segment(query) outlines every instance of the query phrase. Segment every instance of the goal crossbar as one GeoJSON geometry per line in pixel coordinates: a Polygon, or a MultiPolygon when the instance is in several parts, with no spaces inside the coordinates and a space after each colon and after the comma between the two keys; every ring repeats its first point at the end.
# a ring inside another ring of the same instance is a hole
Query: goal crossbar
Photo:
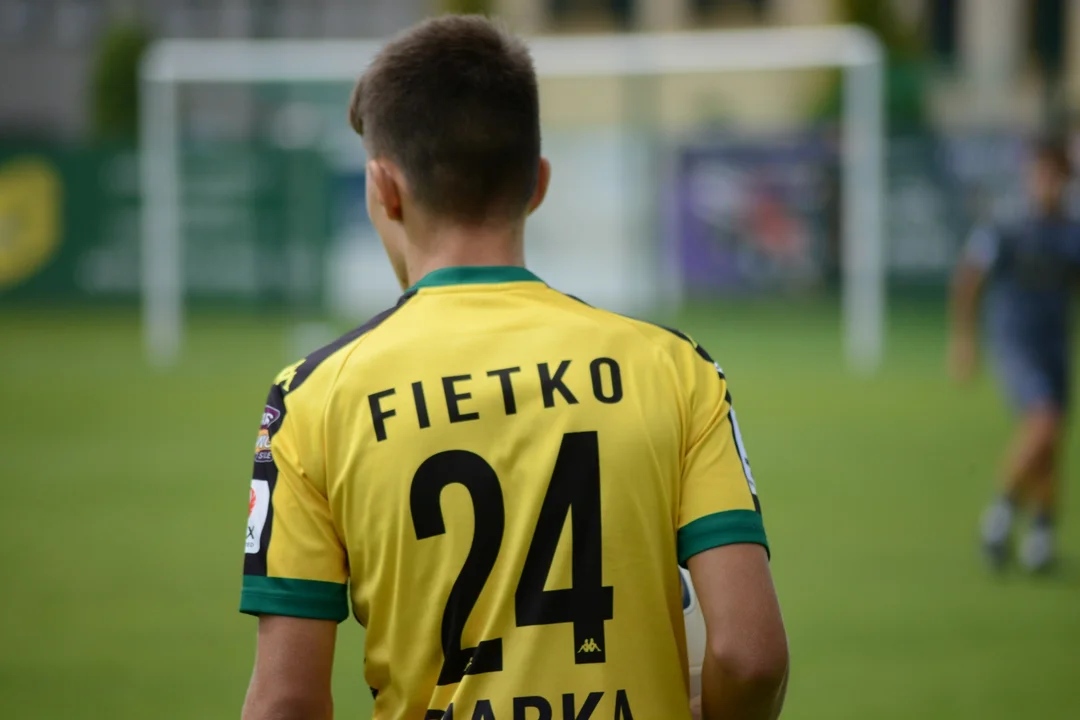
{"type": "MultiPolygon", "coordinates": [[[[875,65],[881,62],[881,50],[876,37],[864,29],[846,26],[644,34],[537,37],[528,42],[538,74],[545,77],[579,77],[710,72],[721,70],[748,70],[875,65]]],[[[383,45],[382,41],[298,40],[168,40],[155,44],[144,61],[142,78],[151,82],[279,82],[355,80],[383,45]]]]}
{"type": "MultiPolygon", "coordinates": [[[[841,68],[844,72],[842,112],[842,296],[845,354],[857,370],[873,370],[879,363],[883,352],[885,323],[883,103],[883,50],[875,35],[855,25],[643,34],[541,37],[528,40],[539,77],[546,78],[633,76],[759,70],[841,68]]],[[[144,199],[142,210],[142,296],[145,351],[152,364],[171,365],[178,359],[183,338],[184,298],[180,217],[180,135],[177,93],[179,86],[192,83],[331,82],[356,80],[383,45],[382,41],[230,40],[162,40],[151,46],[140,67],[141,86],[140,170],[144,199]]]]}

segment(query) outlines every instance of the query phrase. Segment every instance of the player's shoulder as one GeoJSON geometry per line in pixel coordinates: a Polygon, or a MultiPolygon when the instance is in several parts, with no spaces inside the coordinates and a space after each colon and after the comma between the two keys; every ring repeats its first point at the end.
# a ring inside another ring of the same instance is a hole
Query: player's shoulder
{"type": "Polygon", "coordinates": [[[377,314],[365,322],[329,343],[309,353],[305,357],[281,370],[275,378],[273,384],[283,398],[290,395],[304,396],[316,394],[318,389],[327,389],[345,361],[358,346],[373,333],[386,324],[404,305],[413,296],[412,292],[402,297],[397,304],[377,314]]]}
{"type": "Polygon", "coordinates": [[[1035,224],[1032,218],[1025,216],[999,216],[986,221],[978,228],[977,232],[984,234],[986,238],[1000,245],[1011,245],[1030,233],[1035,224]]]}
{"type": "Polygon", "coordinates": [[[718,370],[718,365],[709,352],[690,335],[678,329],[662,324],[596,307],[574,296],[561,293],[557,293],[568,300],[578,312],[589,317],[598,325],[623,336],[623,342],[646,351],[659,352],[668,357],[679,362],[704,362],[718,370]]]}
{"type": "Polygon", "coordinates": [[[1026,235],[1037,223],[1037,214],[1028,202],[1022,203],[996,203],[992,205],[976,226],[976,232],[981,232],[991,237],[998,242],[1012,242],[1026,235]]]}

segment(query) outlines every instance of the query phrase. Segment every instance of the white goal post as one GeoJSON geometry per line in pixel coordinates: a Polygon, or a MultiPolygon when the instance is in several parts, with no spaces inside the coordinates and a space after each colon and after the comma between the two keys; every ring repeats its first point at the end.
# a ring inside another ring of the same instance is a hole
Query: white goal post
{"type": "MultiPolygon", "coordinates": [[[[874,34],[853,25],[749,30],[531,38],[529,42],[540,78],[651,76],[678,73],[712,73],[728,71],[838,68],[843,70],[841,181],[842,209],[842,307],[846,356],[856,370],[871,371],[881,363],[885,326],[883,51],[874,34]]],[[[141,239],[142,320],[146,354],[153,364],[167,366],[177,361],[183,341],[185,300],[182,248],[179,87],[191,83],[353,82],[382,46],[381,41],[167,40],[154,44],[141,65],[140,179],[143,192],[141,239]]]]}

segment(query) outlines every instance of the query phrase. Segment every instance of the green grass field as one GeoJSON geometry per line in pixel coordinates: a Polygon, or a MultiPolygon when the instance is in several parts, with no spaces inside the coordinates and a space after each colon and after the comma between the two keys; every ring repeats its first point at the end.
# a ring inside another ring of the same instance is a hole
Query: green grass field
{"type": "MultiPolygon", "coordinates": [[[[989,379],[966,390],[953,389],[944,377],[941,307],[911,304],[893,313],[887,365],[873,380],[852,378],[840,362],[839,324],[834,307],[788,305],[721,307],[677,320],[720,360],[729,376],[756,475],[773,548],[773,566],[790,633],[793,664],[787,719],[1076,719],[1080,700],[1080,457],[1071,463],[1062,541],[1066,563],[1057,578],[988,577],[974,552],[975,527],[1010,425],[989,379]]],[[[195,319],[181,368],[160,374],[143,367],[135,314],[0,310],[0,718],[108,718],[113,720],[238,717],[252,658],[255,621],[236,612],[252,445],[268,382],[289,358],[281,325],[251,318],[195,319]]],[[[362,633],[352,621],[345,624],[335,682],[339,718],[367,718],[371,706],[362,673],[362,633]]]]}

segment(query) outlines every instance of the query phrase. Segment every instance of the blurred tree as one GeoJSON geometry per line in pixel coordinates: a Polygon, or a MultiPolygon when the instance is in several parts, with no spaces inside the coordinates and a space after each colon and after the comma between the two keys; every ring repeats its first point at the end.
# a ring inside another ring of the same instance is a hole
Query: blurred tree
{"type": "Polygon", "coordinates": [[[490,15],[493,11],[494,0],[441,0],[440,3],[442,11],[449,13],[490,15]]]}
{"type": "Polygon", "coordinates": [[[92,117],[94,135],[100,139],[129,141],[134,139],[138,131],[139,63],[150,41],[149,35],[138,25],[124,25],[113,26],[101,39],[94,64],[91,89],[92,117]]]}
{"type": "MultiPolygon", "coordinates": [[[[890,129],[899,130],[921,129],[926,124],[926,84],[928,72],[928,55],[921,23],[904,22],[892,0],[837,0],[840,15],[845,22],[860,25],[875,33],[885,48],[886,56],[886,117],[890,129]]],[[[839,115],[842,87],[838,72],[829,87],[818,114],[824,119],[836,119],[839,115]]]]}
{"type": "Polygon", "coordinates": [[[1067,98],[1065,87],[1067,14],[1065,0],[1040,0],[1033,5],[1030,26],[1031,42],[1038,65],[1043,75],[1043,114],[1042,123],[1046,131],[1059,132],[1068,125],[1067,98]]]}

